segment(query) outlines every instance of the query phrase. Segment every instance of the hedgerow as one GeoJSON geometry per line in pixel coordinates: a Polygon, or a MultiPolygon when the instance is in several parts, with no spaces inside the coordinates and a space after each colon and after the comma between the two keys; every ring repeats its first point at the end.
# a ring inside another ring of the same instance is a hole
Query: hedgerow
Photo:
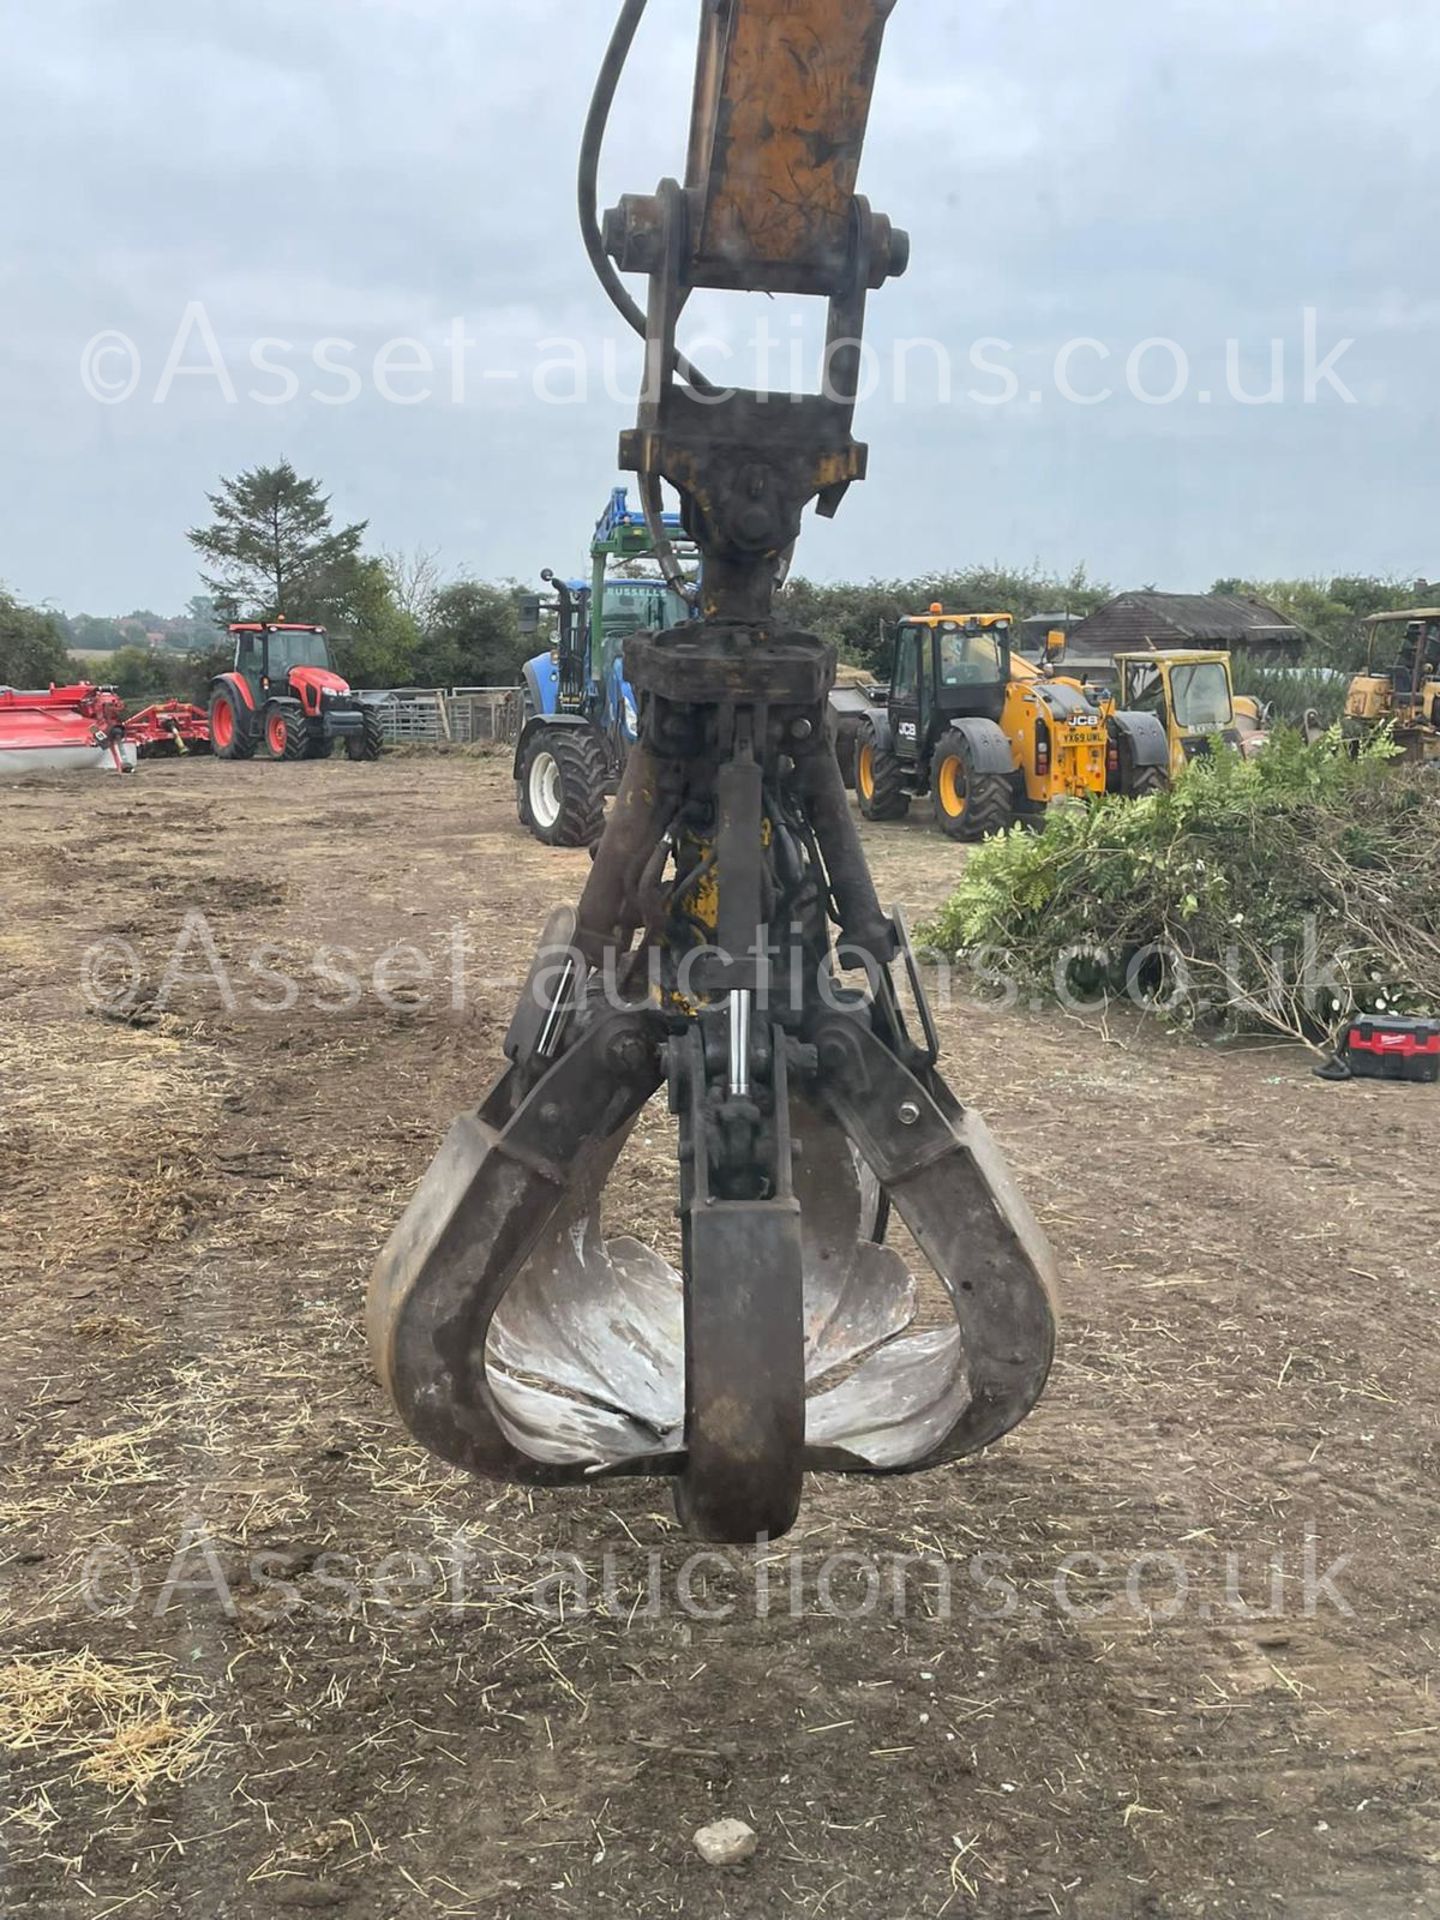
{"type": "Polygon", "coordinates": [[[1440,783],[1430,771],[1398,764],[1383,737],[1352,759],[1334,737],[1308,747],[1297,733],[1280,731],[1267,752],[1250,761],[1228,751],[1194,764],[1169,792],[1138,802],[1107,798],[1087,809],[1054,811],[1040,834],[1019,828],[982,844],[968,861],[959,889],[921,936],[931,949],[1004,975],[1023,991],[1095,1003],[1126,995],[1180,1027],[1279,1032],[1319,1047],[1358,1011],[1440,1012],[1440,783]]]}

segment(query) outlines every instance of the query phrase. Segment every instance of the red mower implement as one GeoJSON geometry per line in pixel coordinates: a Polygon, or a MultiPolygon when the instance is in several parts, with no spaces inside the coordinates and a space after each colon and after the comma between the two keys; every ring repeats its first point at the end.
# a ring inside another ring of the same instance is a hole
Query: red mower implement
{"type": "Polygon", "coordinates": [[[68,770],[134,771],[137,747],[128,737],[123,704],[113,691],[81,683],[38,691],[0,690],[0,774],[25,774],[68,770]]]}
{"type": "Polygon", "coordinates": [[[0,688],[0,774],[80,770],[132,772],[139,758],[209,750],[210,728],[204,709],[176,700],[157,703],[128,718],[121,697],[112,689],[79,683],[29,693],[0,688]]]}
{"type": "Polygon", "coordinates": [[[222,759],[249,759],[262,744],[272,760],[295,760],[328,758],[338,740],[343,742],[350,760],[378,760],[384,748],[377,701],[354,692],[334,668],[324,627],[279,621],[234,624],[228,630],[234,644],[234,668],[213,681],[208,724],[215,754],[222,759]]]}

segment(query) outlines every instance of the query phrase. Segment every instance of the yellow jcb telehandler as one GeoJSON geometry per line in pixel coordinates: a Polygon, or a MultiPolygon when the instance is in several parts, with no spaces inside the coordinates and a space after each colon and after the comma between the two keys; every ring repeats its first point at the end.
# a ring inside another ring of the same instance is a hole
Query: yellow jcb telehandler
{"type": "Polygon", "coordinates": [[[839,733],[853,738],[854,784],[861,811],[869,820],[900,820],[915,796],[931,796],[936,824],[951,839],[972,840],[1003,830],[1019,818],[1041,816],[1054,801],[1119,791],[1137,798],[1166,784],[1169,753],[1163,728],[1150,714],[1126,712],[1082,683],[1027,661],[1011,650],[1016,621],[1009,613],[950,614],[936,604],[927,613],[902,620],[896,632],[894,677],[889,689],[842,688],[831,695],[839,733]]]}

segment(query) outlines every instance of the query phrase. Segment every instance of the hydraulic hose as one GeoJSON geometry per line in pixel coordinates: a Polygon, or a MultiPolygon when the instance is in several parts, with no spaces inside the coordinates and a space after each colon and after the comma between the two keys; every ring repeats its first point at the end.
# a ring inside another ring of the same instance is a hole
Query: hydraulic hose
{"type": "MultiPolygon", "coordinates": [[[[648,0],[625,0],[600,70],[582,138],[578,180],[578,200],[581,231],[587,253],[598,279],[615,308],[642,339],[649,337],[646,315],[628,291],[604,248],[598,213],[598,168],[615,96],[648,0]]],[[[673,364],[679,376],[703,394],[713,395],[720,391],[677,350],[673,364]]]]}

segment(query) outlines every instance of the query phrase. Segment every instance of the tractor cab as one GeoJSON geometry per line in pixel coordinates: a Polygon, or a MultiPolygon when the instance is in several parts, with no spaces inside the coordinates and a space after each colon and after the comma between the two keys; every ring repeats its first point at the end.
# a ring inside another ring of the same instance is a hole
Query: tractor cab
{"type": "MultiPolygon", "coordinates": [[[[686,624],[697,614],[692,599],[662,577],[655,529],[644,511],[630,508],[627,488],[615,488],[592,536],[589,608],[590,676],[596,698],[608,717],[617,761],[622,761],[636,737],[638,718],[635,700],[625,674],[624,653],[627,641],[637,633],[663,631],[686,624]]],[[[698,577],[700,556],[678,513],[660,512],[657,528],[673,559],[698,577]]]]}
{"type": "Polygon", "coordinates": [[[621,578],[605,575],[598,600],[591,596],[591,640],[596,678],[601,686],[610,689],[627,745],[635,738],[635,703],[624,674],[624,648],[631,636],[640,631],[659,631],[683,624],[692,617],[692,609],[683,596],[659,578],[621,578]]]}
{"type": "Polygon", "coordinates": [[[538,634],[553,621],[553,643],[547,653],[539,655],[526,667],[527,681],[533,678],[544,691],[535,711],[583,713],[590,693],[588,649],[590,626],[590,588],[584,581],[563,579],[547,568],[540,577],[553,590],[550,598],[532,597],[522,605],[521,631],[538,634]]]}
{"type": "Polygon", "coordinates": [[[614,793],[640,724],[637,703],[625,671],[625,646],[636,634],[682,626],[697,616],[692,587],[679,580],[673,586],[650,567],[664,557],[698,570],[699,553],[677,514],[663,512],[654,526],[645,513],[630,509],[626,488],[615,488],[591,539],[591,578],[565,581],[548,569],[542,576],[554,597],[527,596],[520,604],[521,631],[537,634],[554,618],[554,645],[523,664],[524,719],[513,762],[520,822],[547,845],[595,845],[603,828],[605,798],[614,793]]]}
{"type": "Polygon", "coordinates": [[[235,645],[234,670],[247,684],[258,709],[273,692],[282,695],[288,691],[293,671],[312,668],[337,679],[327,631],[323,626],[280,622],[234,624],[229,630],[235,645]]]}

